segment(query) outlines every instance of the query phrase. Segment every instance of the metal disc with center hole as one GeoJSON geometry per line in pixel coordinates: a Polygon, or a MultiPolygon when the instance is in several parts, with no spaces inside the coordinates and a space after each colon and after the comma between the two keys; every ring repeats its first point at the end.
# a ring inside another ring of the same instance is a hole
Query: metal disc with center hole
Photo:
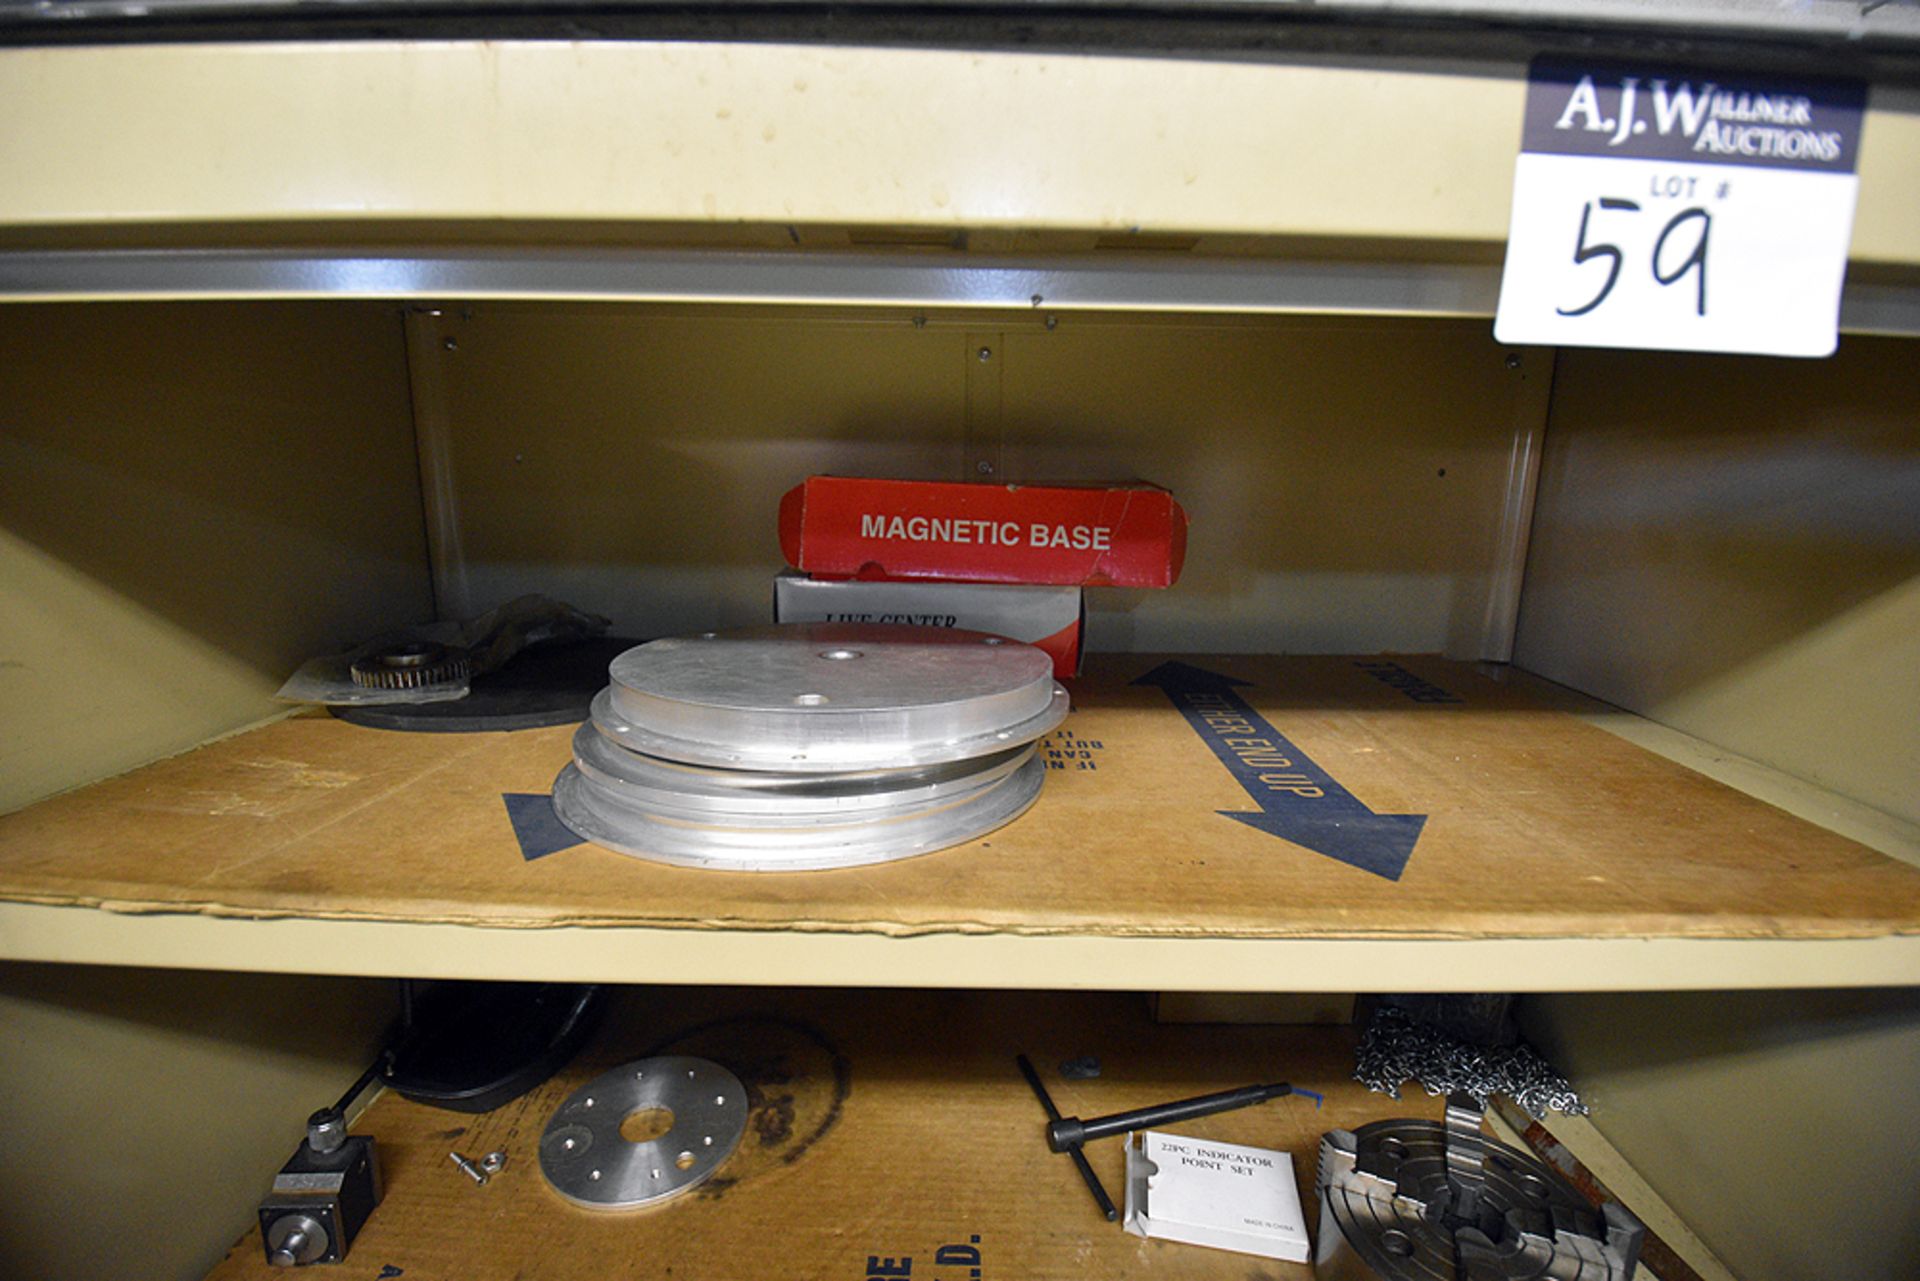
{"type": "Polygon", "coordinates": [[[593,786],[614,799],[659,815],[699,821],[774,822],[791,825],[810,820],[840,821],[894,816],[922,806],[959,797],[1014,772],[1036,749],[1034,742],[976,759],[905,770],[843,775],[797,775],[690,767],[621,749],[588,724],[576,733],[573,743],[574,764],[593,786]]]}
{"type": "Polygon", "coordinates": [[[890,819],[861,815],[848,822],[804,821],[787,827],[682,821],[622,803],[588,780],[574,764],[566,766],[553,786],[555,813],[569,829],[601,847],[655,861],[690,867],[754,871],[805,870],[856,866],[902,859],[959,844],[990,832],[1022,814],[1036,799],[1044,778],[1044,762],[1032,755],[1016,771],[970,792],[890,819]]]}
{"type": "Polygon", "coordinates": [[[708,1060],[685,1056],[664,1056],[632,1062],[608,1071],[573,1093],[557,1108],[542,1134],[539,1149],[540,1168],[549,1185],[566,1200],[593,1209],[629,1209],[650,1205],[690,1191],[711,1177],[736,1149],[749,1118],[746,1091],[732,1072],[708,1060]],[[622,1122],[635,1112],[660,1108],[672,1114],[671,1126],[657,1138],[634,1143],[621,1135],[622,1122]]]}
{"type": "Polygon", "coordinates": [[[610,666],[611,685],[594,700],[592,719],[603,732],[631,751],[693,764],[761,771],[814,773],[901,768],[971,758],[1032,741],[1057,726],[1067,713],[1067,694],[1052,680],[1052,660],[1035,647],[967,630],[889,625],[809,623],[777,625],[650,642],[621,654],[610,666]]]}

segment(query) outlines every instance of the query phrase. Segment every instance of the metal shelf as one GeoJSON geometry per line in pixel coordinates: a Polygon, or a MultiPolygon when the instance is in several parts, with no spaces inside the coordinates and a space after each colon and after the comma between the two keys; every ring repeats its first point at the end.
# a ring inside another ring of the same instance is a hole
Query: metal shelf
{"type": "Polygon", "coordinates": [[[1920,871],[1828,830],[1834,826],[1910,859],[1920,847],[1914,833],[1816,790],[1523,678],[1491,681],[1464,664],[1406,657],[1394,661],[1460,700],[1416,703],[1340,658],[1194,660],[1254,684],[1239,694],[1376,812],[1430,815],[1399,877],[1295,843],[1277,826],[1229,822],[1220,815],[1252,804],[1161,690],[1131,683],[1154,659],[1110,655],[1076,685],[1072,733],[1103,747],[1099,765],[1051,772],[1039,805],[1018,822],[968,846],[879,868],[785,875],[685,872],[581,846],[550,854],[518,844],[502,794],[537,792],[567,759],[570,728],[458,737],[383,733],[312,715],[279,722],[0,818],[0,954],[12,959],[359,974],[782,984],[1302,991],[1351,990],[1360,974],[1393,974],[1396,990],[1563,990],[1853,986],[1920,982],[1920,871]],[[1634,796],[1629,808],[1595,804],[1596,793],[1634,796]],[[1662,756],[1712,770],[1725,786],[1662,756]]]}

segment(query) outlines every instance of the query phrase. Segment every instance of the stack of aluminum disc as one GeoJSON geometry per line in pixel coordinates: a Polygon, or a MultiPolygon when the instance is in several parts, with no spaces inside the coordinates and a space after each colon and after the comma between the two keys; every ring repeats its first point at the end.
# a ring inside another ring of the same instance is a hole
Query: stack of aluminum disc
{"type": "Polygon", "coordinates": [[[618,656],[554,788],[555,811],[572,831],[606,848],[674,864],[750,871],[844,867],[903,858],[971,840],[1010,821],[1032,804],[1043,781],[1036,740],[1059,724],[1068,710],[1067,692],[1053,681],[1051,659],[1034,647],[975,632],[898,625],[788,624],[650,642],[618,656]]]}

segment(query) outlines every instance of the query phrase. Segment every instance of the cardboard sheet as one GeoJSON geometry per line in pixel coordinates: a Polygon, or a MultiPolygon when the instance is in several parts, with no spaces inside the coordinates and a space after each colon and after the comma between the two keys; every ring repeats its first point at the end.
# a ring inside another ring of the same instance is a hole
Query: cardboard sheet
{"type": "Polygon", "coordinates": [[[1274,937],[1861,937],[1920,932],[1920,872],[1650,753],[1461,664],[1426,658],[1100,656],[1072,687],[1076,710],[1044,746],[1049,772],[1037,805],[1017,822],[974,843],[897,863],[840,871],[773,874],[721,873],[665,867],[576,843],[552,822],[544,796],[568,755],[569,728],[475,735],[415,735],[355,727],[317,714],[274,724],[0,818],[0,899],[118,909],[521,926],[600,925],[840,931],[1274,937]]]}
{"type": "MultiPolygon", "coordinates": [[[[1397,1116],[1439,1117],[1440,1102],[1415,1089],[1397,1103],[1351,1082],[1353,1029],[1156,1027],[1138,995],[718,991],[668,988],[625,992],[593,1045],[555,1079],[493,1113],[468,1117],[383,1095],[353,1127],[377,1137],[388,1190],[340,1271],[346,1277],[459,1278],[463,1281],[569,1281],[590,1278],[686,1278],[691,1281],[776,1277],[895,1281],[1087,1281],[1164,1276],[1190,1281],[1308,1281],[1312,1268],[1132,1236],[1102,1217],[1067,1159],[1046,1150],[1042,1109],[1014,1067],[1015,1054],[1029,1053],[1065,1116],[1091,1116],[1265,1080],[1285,1079],[1326,1094],[1323,1110],[1299,1096],[1177,1125],[1180,1134],[1286,1151],[1310,1208],[1319,1137],[1327,1130],[1397,1116]],[[576,1087],[620,1062],[668,1051],[712,1058],[741,1076],[752,1103],[746,1135],[731,1161],[703,1188],[643,1212],[596,1212],[570,1206],[544,1185],[536,1145],[552,1109],[576,1087]],[[486,1186],[474,1186],[447,1158],[451,1149],[473,1156],[504,1149],[508,1166],[486,1186]],[[1063,1082],[1055,1069],[1062,1059],[1088,1053],[1103,1060],[1099,1080],[1063,1082]]],[[[256,1231],[239,1241],[209,1281],[284,1276],[264,1262],[256,1231]]],[[[1090,1145],[1087,1156],[1116,1201],[1124,1185],[1120,1139],[1090,1145]]]]}

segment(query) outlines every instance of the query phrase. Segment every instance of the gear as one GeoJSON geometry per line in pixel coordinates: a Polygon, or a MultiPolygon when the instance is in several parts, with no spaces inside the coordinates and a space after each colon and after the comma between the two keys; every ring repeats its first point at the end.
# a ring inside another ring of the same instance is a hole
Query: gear
{"type": "Polygon", "coordinates": [[[472,671],[468,651],[431,642],[409,642],[373,652],[353,661],[350,670],[352,681],[360,687],[387,689],[416,689],[468,680],[472,671]]]}

